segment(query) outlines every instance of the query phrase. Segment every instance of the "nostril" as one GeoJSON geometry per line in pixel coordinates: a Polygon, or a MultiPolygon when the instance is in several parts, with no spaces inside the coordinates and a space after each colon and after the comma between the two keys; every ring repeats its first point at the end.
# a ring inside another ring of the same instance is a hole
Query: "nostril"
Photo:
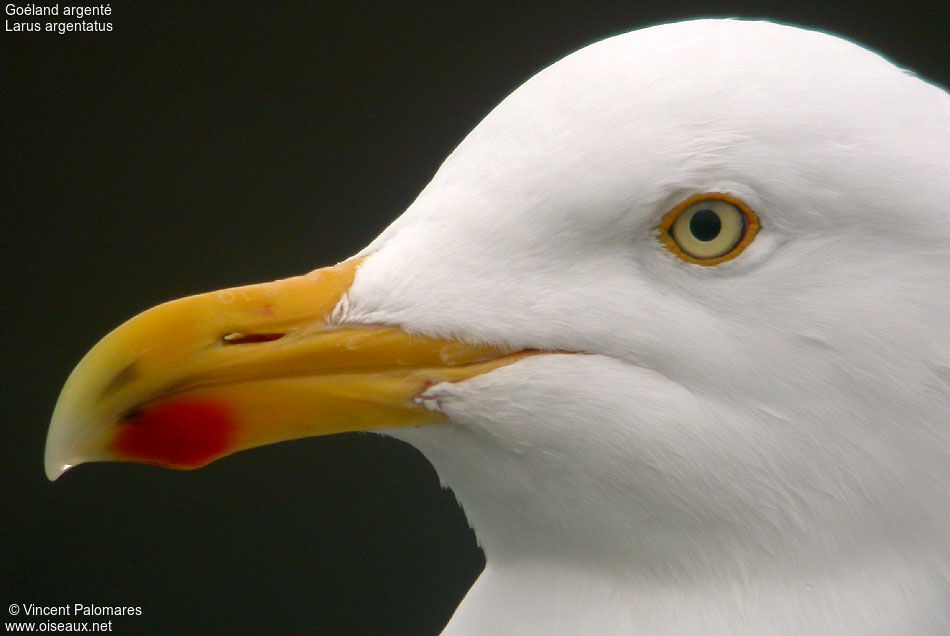
{"type": "Polygon", "coordinates": [[[249,334],[238,332],[233,332],[227,334],[222,337],[222,344],[229,345],[246,344],[261,343],[268,342],[280,339],[284,337],[285,333],[253,333],[249,334]]]}

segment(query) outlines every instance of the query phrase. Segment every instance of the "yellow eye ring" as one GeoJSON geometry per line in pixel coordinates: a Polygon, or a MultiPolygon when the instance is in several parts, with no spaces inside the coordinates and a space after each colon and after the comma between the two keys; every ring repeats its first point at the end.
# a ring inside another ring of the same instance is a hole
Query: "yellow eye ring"
{"type": "Polygon", "coordinates": [[[751,242],[761,227],[756,214],[740,200],[724,193],[705,193],[690,197],[679,204],[664,216],[658,228],[660,240],[677,256],[688,263],[711,266],[736,258],[751,242]]]}

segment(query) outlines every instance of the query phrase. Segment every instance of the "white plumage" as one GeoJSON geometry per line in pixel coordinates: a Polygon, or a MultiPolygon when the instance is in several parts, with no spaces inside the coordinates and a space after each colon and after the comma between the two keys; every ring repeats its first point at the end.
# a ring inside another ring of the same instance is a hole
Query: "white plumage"
{"type": "Polygon", "coordinates": [[[950,634],[950,96],[858,46],[828,35],[760,22],[701,20],[630,32],[589,46],[539,73],[499,105],[455,150],[408,211],[374,242],[337,317],[340,322],[395,324],[418,333],[589,355],[540,355],[459,384],[435,385],[425,403],[450,415],[452,425],[391,431],[423,452],[460,501],[487,555],[487,567],[452,619],[444,634],[831,635],[950,634]],[[687,264],[657,241],[656,224],[677,202],[701,192],[727,192],[756,210],[763,229],[741,257],[713,268],[687,264]]]}

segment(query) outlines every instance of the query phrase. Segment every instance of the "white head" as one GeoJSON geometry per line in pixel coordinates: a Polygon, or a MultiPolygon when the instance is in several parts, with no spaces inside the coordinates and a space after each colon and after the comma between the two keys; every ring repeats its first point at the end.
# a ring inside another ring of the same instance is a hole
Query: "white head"
{"type": "Polygon", "coordinates": [[[415,333],[589,355],[541,355],[466,382],[434,387],[429,404],[451,416],[453,426],[392,431],[423,451],[459,498],[491,562],[509,559],[600,559],[665,577],[706,569],[786,568],[796,560],[844,560],[881,550],[941,555],[946,568],[950,533],[950,181],[950,97],[870,52],[831,36],[767,23],[705,20],[645,29],[593,44],[539,73],[505,100],[459,145],[408,211],[364,251],[368,257],[348,294],[342,321],[395,324],[415,333]],[[703,192],[725,192],[747,203],[759,216],[762,230],[739,258],[711,267],[685,263],[656,238],[659,220],[680,201],[703,192]]]}

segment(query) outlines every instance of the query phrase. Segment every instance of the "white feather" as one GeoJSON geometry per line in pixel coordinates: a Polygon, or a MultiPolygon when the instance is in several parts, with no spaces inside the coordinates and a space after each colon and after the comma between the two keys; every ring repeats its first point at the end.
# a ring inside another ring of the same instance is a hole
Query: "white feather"
{"type": "Polygon", "coordinates": [[[947,634],[950,625],[950,96],[868,51],[824,34],[761,22],[702,20],[644,29],[596,43],[544,70],[503,101],[456,149],[412,206],[372,244],[336,321],[393,323],[419,333],[586,355],[541,355],[461,384],[436,386],[424,397],[450,416],[453,424],[391,432],[422,450],[457,495],[486,553],[488,566],[447,627],[445,634],[699,634],[768,635],[947,634]],[[680,262],[656,239],[655,226],[678,201],[705,191],[727,191],[757,210],[763,230],[740,258],[710,268],[680,262]]]}

